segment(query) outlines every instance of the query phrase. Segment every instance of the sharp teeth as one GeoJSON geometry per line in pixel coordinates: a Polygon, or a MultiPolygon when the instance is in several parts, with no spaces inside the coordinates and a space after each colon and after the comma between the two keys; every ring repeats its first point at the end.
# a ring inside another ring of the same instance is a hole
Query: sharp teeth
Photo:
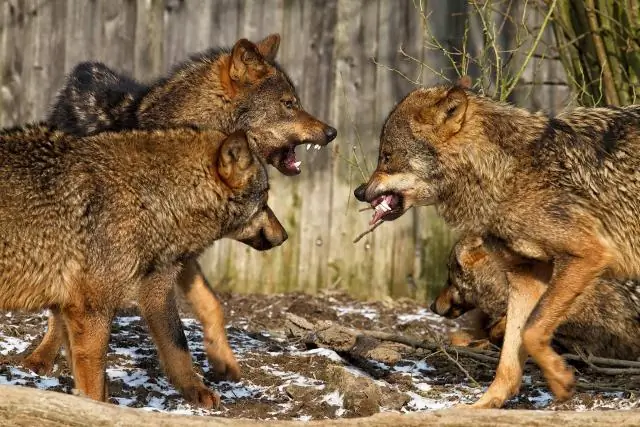
{"type": "Polygon", "coordinates": [[[381,211],[382,209],[381,205],[376,205],[374,209],[377,211],[381,211]]]}
{"type": "Polygon", "coordinates": [[[306,144],[306,148],[307,152],[311,147],[311,144],[309,143],[306,144]]]}
{"type": "Polygon", "coordinates": [[[320,150],[321,146],[316,144],[315,147],[316,150],[320,150]]]}
{"type": "Polygon", "coordinates": [[[302,162],[300,161],[296,161],[298,162],[294,162],[293,164],[296,168],[300,168],[298,167],[300,166],[302,162]]]}
{"type": "Polygon", "coordinates": [[[383,208],[387,211],[390,211],[391,209],[386,200],[384,200],[381,204],[383,208]]]}

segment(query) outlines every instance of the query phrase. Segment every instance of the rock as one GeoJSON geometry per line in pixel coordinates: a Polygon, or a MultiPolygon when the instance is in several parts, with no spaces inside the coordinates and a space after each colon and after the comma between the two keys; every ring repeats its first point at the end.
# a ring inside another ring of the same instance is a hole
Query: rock
{"type": "Polygon", "coordinates": [[[295,402],[306,402],[312,400],[323,392],[314,387],[291,384],[285,387],[284,389],[288,396],[292,398],[295,402]]]}
{"type": "Polygon", "coordinates": [[[368,416],[379,412],[382,399],[382,393],[380,389],[371,379],[354,375],[341,366],[331,365],[325,371],[324,378],[328,388],[332,388],[338,390],[343,396],[343,400],[344,408],[352,414],[359,416],[368,416]]]}
{"type": "Polygon", "coordinates": [[[407,394],[395,391],[387,388],[388,389],[383,390],[381,402],[381,406],[387,409],[397,411],[401,410],[411,399],[407,394]]]}

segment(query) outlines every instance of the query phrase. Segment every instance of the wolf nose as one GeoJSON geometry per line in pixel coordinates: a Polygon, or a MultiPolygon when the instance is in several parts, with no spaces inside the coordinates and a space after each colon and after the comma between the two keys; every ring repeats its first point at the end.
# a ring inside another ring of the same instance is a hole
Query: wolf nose
{"type": "Polygon", "coordinates": [[[328,141],[329,142],[333,141],[336,138],[337,134],[337,130],[334,128],[330,126],[328,127],[326,127],[324,131],[326,137],[328,141]]]}
{"type": "Polygon", "coordinates": [[[365,196],[367,184],[363,183],[354,190],[354,195],[358,201],[363,202],[365,202],[365,196]]]}
{"type": "Polygon", "coordinates": [[[430,310],[434,313],[438,314],[437,311],[436,301],[434,300],[430,306],[430,310]]]}

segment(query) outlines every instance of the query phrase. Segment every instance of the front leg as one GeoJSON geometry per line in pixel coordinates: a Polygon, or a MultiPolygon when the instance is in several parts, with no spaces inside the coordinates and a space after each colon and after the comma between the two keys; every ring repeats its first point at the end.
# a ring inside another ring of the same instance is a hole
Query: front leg
{"type": "Polygon", "coordinates": [[[533,266],[529,268],[523,268],[507,273],[507,277],[509,285],[509,293],[505,334],[499,362],[494,380],[480,399],[471,406],[475,408],[499,408],[519,391],[524,367],[527,357],[527,353],[522,342],[522,332],[529,316],[538,302],[546,287],[543,277],[549,267],[533,266]]]}
{"type": "Polygon", "coordinates": [[[24,359],[22,364],[27,368],[39,375],[47,375],[51,373],[55,361],[62,345],[65,340],[65,329],[63,319],[58,308],[52,308],[48,320],[47,330],[40,343],[35,350],[24,359]]]}
{"type": "Polygon", "coordinates": [[[68,359],[74,379],[75,388],[85,395],[93,399],[104,402],[107,398],[106,361],[106,355],[110,334],[110,326],[114,314],[112,310],[96,311],[89,309],[85,306],[64,307],[61,311],[61,317],[64,321],[63,336],[68,346],[68,359]]]}
{"type": "Polygon", "coordinates": [[[218,379],[237,381],[241,378],[241,371],[238,363],[228,342],[225,329],[223,310],[219,301],[206,281],[195,259],[191,259],[186,263],[178,278],[178,285],[184,294],[196,316],[203,326],[204,345],[211,370],[218,379]]]}
{"type": "Polygon", "coordinates": [[[183,395],[190,402],[209,409],[218,406],[220,398],[216,393],[207,388],[195,371],[175,299],[175,288],[177,272],[156,273],[146,279],[140,289],[138,299],[141,312],[148,324],[153,339],[156,345],[162,365],[171,382],[183,395]]]}
{"type": "Polygon", "coordinates": [[[573,372],[568,367],[562,357],[555,352],[551,346],[553,335],[559,325],[563,322],[565,314],[570,311],[576,299],[589,285],[593,285],[607,266],[609,258],[603,247],[594,239],[589,240],[585,238],[579,240],[580,250],[571,251],[572,255],[565,254],[557,258],[555,262],[554,276],[547,290],[542,297],[527,321],[523,336],[524,344],[528,352],[539,366],[551,390],[558,401],[565,401],[573,395],[575,382],[573,372]]]}

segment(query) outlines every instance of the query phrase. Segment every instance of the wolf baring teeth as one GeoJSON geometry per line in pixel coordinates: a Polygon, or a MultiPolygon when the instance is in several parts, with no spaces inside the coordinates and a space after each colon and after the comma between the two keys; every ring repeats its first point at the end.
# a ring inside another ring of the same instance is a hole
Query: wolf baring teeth
{"type": "Polygon", "coordinates": [[[601,278],[620,280],[635,279],[640,276],[640,173],[640,105],[600,108],[578,108],[555,117],[534,113],[483,97],[460,85],[441,85],[412,91],[391,112],[382,129],[377,167],[368,182],[354,190],[356,198],[376,208],[373,221],[394,220],[413,206],[433,205],[448,224],[461,232],[484,237],[505,247],[500,256],[509,257],[507,275],[510,292],[505,337],[495,380],[474,407],[485,408],[501,406],[519,392],[525,360],[529,354],[540,368],[554,396],[561,402],[573,396],[575,380],[572,371],[550,345],[555,332],[564,321],[564,315],[576,307],[581,296],[601,278]],[[541,275],[548,284],[541,293],[539,285],[541,275]],[[545,270],[546,265],[552,265],[552,275],[545,270]]]}
{"type": "Polygon", "coordinates": [[[60,130],[76,135],[83,136],[102,131],[116,131],[135,128],[150,129],[184,126],[193,126],[213,128],[229,134],[237,130],[246,131],[251,143],[264,160],[286,175],[298,175],[301,171],[294,149],[299,145],[306,144],[318,150],[336,138],[337,130],[305,111],[292,81],[275,59],[280,46],[280,35],[273,34],[256,43],[241,38],[232,48],[215,48],[196,54],[174,68],[168,76],[146,85],[115,72],[100,62],[82,62],[72,70],[64,87],[58,95],[57,100],[47,121],[60,130]]]}

